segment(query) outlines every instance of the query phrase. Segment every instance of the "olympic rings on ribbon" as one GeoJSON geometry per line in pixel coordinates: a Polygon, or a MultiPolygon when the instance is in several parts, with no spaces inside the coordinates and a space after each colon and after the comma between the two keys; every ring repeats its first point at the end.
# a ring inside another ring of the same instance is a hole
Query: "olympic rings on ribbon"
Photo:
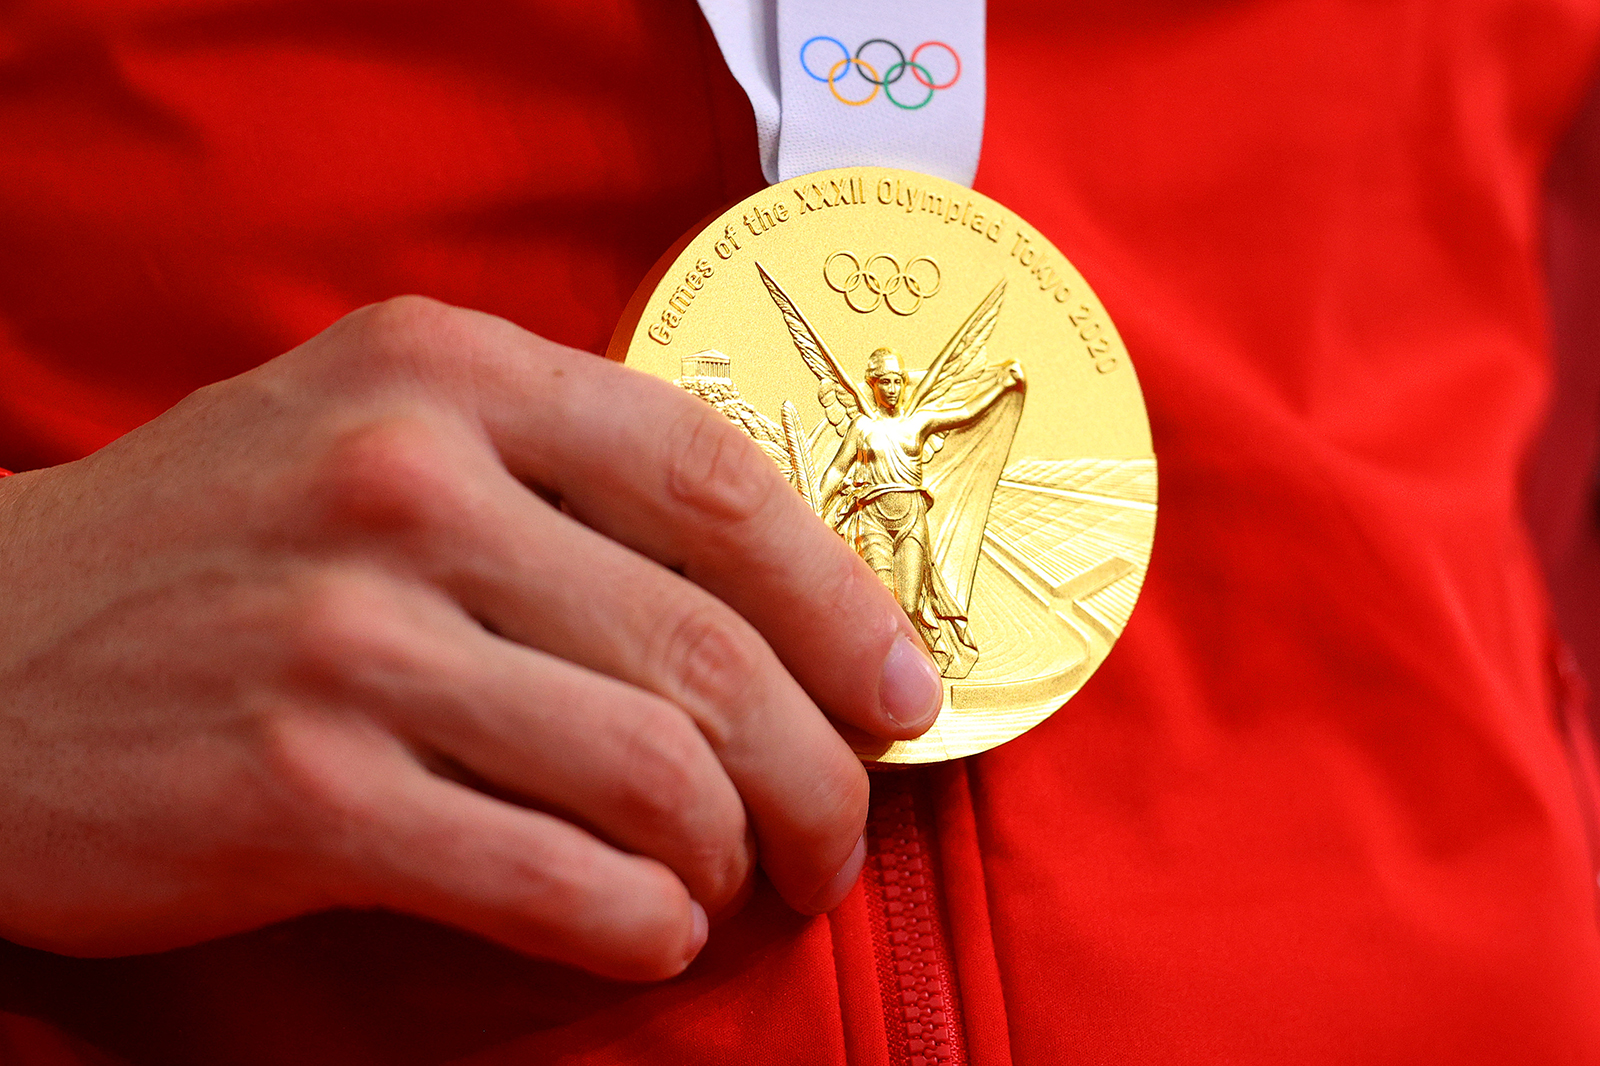
{"type": "Polygon", "coordinates": [[[840,250],[828,257],[823,266],[824,281],[830,288],[843,295],[848,306],[859,313],[870,313],[882,305],[898,316],[909,316],[919,309],[924,299],[937,295],[942,285],[942,274],[936,261],[924,255],[912,258],[903,267],[895,256],[885,253],[874,254],[863,263],[852,251],[840,250]],[[871,297],[871,302],[859,301],[852,294],[864,287],[871,297]],[[834,268],[837,262],[848,261],[850,268],[848,274],[834,268]],[[910,300],[895,301],[896,293],[908,293],[910,300]],[[916,270],[919,263],[927,266],[916,270]]]}
{"type": "Polygon", "coordinates": [[[926,95],[923,100],[915,104],[908,104],[901,101],[894,96],[889,84],[903,74],[907,64],[897,64],[900,68],[896,73],[895,79],[889,79],[887,70],[884,88],[885,95],[897,106],[903,109],[910,110],[919,109],[931,101],[935,92],[930,83],[931,77],[926,69],[919,64],[909,64],[915,78],[929,87],[926,95]]]}
{"type": "Polygon", "coordinates": [[[868,79],[881,86],[885,86],[899,80],[904,74],[906,59],[905,55],[899,46],[890,41],[880,38],[875,38],[865,42],[855,51],[854,58],[860,60],[863,52],[869,47],[875,44],[882,44],[894,49],[897,55],[897,62],[887,69],[897,69],[897,73],[892,77],[888,76],[886,71],[884,79],[879,80],[875,78],[868,79]]]}
{"type": "Polygon", "coordinates": [[[799,56],[802,68],[810,78],[827,84],[834,97],[848,106],[859,107],[873,100],[881,89],[888,100],[902,110],[917,110],[927,105],[938,90],[950,88],[958,82],[962,73],[961,58],[953,47],[941,41],[926,41],[916,47],[908,57],[900,46],[884,38],[868,39],[852,53],[838,38],[819,34],[802,43],[799,56]],[[919,58],[925,49],[944,49],[954,63],[954,73],[943,82],[936,81],[926,65],[920,63],[919,58]],[[808,63],[808,49],[819,42],[828,42],[839,50],[840,57],[821,75],[808,63]],[[907,73],[928,92],[921,101],[910,103],[897,98],[891,87],[902,80],[907,73]],[[871,91],[861,98],[853,99],[839,92],[839,82],[848,77],[853,69],[871,86],[871,91]],[[884,46],[895,50],[897,59],[879,74],[878,68],[863,58],[863,53],[871,46],[884,46]]]}
{"type": "Polygon", "coordinates": [[[829,72],[827,80],[830,91],[836,99],[849,106],[861,106],[871,101],[877,94],[883,83],[877,79],[876,72],[871,66],[857,59],[847,57],[836,62],[829,72]],[[851,64],[864,71],[863,76],[874,85],[871,91],[864,99],[850,100],[839,93],[836,86],[837,76],[840,69],[851,64]]]}
{"type": "Polygon", "coordinates": [[[915,69],[926,69],[916,67],[917,58],[925,48],[934,47],[942,48],[949,53],[955,65],[955,71],[949,79],[942,83],[935,83],[930,80],[917,79],[930,90],[939,90],[951,87],[959,80],[962,70],[960,57],[950,45],[940,41],[927,41],[918,46],[913,52],[909,61],[915,69]]]}

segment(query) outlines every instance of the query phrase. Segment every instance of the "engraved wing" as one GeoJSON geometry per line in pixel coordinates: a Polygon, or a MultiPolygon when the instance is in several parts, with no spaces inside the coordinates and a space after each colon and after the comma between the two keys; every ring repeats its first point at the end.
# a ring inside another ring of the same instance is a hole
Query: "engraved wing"
{"type": "Polygon", "coordinates": [[[997,284],[956,332],[923,375],[914,382],[906,407],[910,411],[960,407],[980,386],[987,368],[986,347],[993,332],[1003,300],[1006,283],[1003,279],[997,284]]]}
{"type": "Polygon", "coordinates": [[[845,435],[851,419],[860,413],[861,409],[859,403],[837,383],[830,380],[821,380],[818,387],[817,398],[826,418],[826,422],[841,436],[845,435]]]}
{"type": "Polygon", "coordinates": [[[831,424],[842,436],[851,418],[863,411],[864,398],[845,370],[795,304],[758,261],[756,266],[767,291],[782,314],[794,343],[806,365],[819,380],[818,400],[831,424]]]}

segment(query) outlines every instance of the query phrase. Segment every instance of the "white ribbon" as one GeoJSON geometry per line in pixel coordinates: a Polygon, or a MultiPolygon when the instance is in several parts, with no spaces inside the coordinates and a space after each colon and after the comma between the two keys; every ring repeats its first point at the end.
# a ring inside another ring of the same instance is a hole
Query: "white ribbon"
{"type": "Polygon", "coordinates": [[[985,4],[981,0],[699,0],[732,73],[749,96],[755,116],[764,174],[772,183],[818,170],[854,165],[892,166],[936,175],[971,186],[982,142],[985,99],[985,4]]]}

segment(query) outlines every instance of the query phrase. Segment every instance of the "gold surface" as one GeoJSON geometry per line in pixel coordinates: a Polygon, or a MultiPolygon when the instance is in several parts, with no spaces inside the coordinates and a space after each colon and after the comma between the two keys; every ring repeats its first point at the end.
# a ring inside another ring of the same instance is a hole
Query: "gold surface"
{"type": "Polygon", "coordinates": [[[1143,401],[1131,361],[1105,310],[1083,278],[1045,238],[1002,205],[955,183],[907,171],[864,167],[814,173],[775,185],[731,208],[670,251],[636,294],[612,342],[610,356],[678,384],[716,406],[765,450],[799,492],[879,573],[931,648],[945,677],[946,708],[934,728],[918,739],[856,749],[867,763],[932,763],[988,750],[1038,724],[1074,695],[1103,660],[1129,618],[1146,572],[1156,515],[1156,468],[1143,401]]]}

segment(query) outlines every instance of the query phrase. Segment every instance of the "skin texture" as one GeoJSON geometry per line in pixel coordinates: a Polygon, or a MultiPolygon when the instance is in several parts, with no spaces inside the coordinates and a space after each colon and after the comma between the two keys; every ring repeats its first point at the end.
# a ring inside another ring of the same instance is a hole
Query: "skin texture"
{"type": "Polygon", "coordinates": [[[737,907],[758,863],[788,902],[811,913],[836,906],[860,871],[868,780],[835,724],[894,739],[923,733],[938,710],[937,675],[892,596],[748,441],[713,410],[665,383],[543,340],[499,319],[408,296],[356,312],[299,348],[251,372],[200,391],[160,418],[83,461],[0,480],[0,870],[0,935],[24,944],[85,956],[165,949],[331,906],[383,906],[450,923],[519,949],[620,978],[659,979],[680,971],[702,947],[710,915],[737,907]]]}

